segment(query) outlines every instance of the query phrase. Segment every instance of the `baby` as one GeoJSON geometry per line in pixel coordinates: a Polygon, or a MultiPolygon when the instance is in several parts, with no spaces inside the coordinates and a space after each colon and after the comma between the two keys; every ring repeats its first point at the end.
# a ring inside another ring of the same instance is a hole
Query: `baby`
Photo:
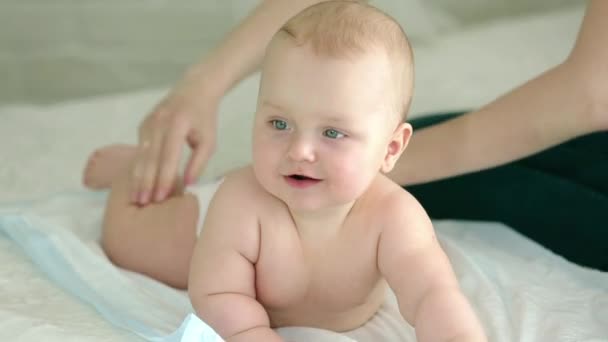
{"type": "MultiPolygon", "coordinates": [[[[430,220],[416,199],[383,175],[390,171],[411,138],[412,127],[404,121],[413,89],[413,62],[409,43],[399,24],[377,9],[357,1],[328,1],[309,7],[288,21],[275,35],[266,50],[253,129],[253,164],[227,174],[211,200],[200,236],[196,239],[196,222],[206,209],[197,206],[205,202],[188,192],[174,195],[166,201],[141,208],[130,205],[126,189],[127,174],[114,177],[105,217],[102,244],[109,257],[120,266],[142,272],[179,288],[186,285],[196,314],[228,341],[282,341],[273,328],[285,326],[310,326],[342,332],[360,327],[374,315],[384,300],[388,286],[395,292],[402,316],[414,327],[419,341],[486,341],[485,335],[474,312],[461,291],[448,260],[437,240],[430,220]]],[[[133,153],[131,147],[114,146],[91,158],[84,183],[101,188],[102,163],[127,164],[133,153]]]]}

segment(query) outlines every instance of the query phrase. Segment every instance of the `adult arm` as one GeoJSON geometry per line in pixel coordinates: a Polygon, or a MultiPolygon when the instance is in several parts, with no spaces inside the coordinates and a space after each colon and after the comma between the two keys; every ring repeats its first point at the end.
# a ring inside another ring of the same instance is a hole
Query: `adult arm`
{"type": "Polygon", "coordinates": [[[321,2],[321,0],[264,0],[232,31],[198,63],[189,68],[182,79],[160,103],[149,113],[140,126],[139,133],[139,147],[134,169],[131,179],[130,192],[132,202],[144,205],[154,201],[164,200],[174,187],[178,176],[178,169],[182,148],[187,143],[192,150],[184,174],[184,179],[187,184],[194,182],[199,176],[215,147],[217,119],[217,109],[222,96],[236,84],[257,69],[261,63],[267,46],[273,35],[289,18],[308,6],[321,2]]]}
{"type": "Polygon", "coordinates": [[[405,185],[422,183],[494,167],[522,158],[581,135],[608,129],[608,20],[608,1],[592,0],[588,6],[575,46],[565,61],[478,110],[449,121],[415,132],[407,149],[389,176],[398,183],[405,185]]]}

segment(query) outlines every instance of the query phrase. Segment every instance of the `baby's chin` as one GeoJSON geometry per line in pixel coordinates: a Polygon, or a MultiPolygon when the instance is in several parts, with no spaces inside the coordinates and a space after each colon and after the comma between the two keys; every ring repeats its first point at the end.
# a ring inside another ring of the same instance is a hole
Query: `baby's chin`
{"type": "Polygon", "coordinates": [[[288,207],[291,212],[295,212],[303,214],[312,214],[339,208],[344,206],[351,205],[357,198],[337,198],[325,195],[307,196],[300,196],[296,195],[284,196],[275,196],[278,198],[288,207]]]}

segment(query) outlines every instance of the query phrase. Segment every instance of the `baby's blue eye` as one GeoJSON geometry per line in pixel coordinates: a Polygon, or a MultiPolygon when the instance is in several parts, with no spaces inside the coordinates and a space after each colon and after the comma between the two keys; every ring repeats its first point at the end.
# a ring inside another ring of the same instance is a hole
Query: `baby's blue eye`
{"type": "Polygon", "coordinates": [[[336,139],[343,138],[345,135],[342,133],[334,129],[326,129],[323,134],[327,137],[332,139],[336,139]]]}
{"type": "Polygon", "coordinates": [[[282,120],[274,119],[276,120],[272,120],[271,122],[274,128],[278,130],[286,130],[287,128],[288,127],[286,122],[282,120]]]}

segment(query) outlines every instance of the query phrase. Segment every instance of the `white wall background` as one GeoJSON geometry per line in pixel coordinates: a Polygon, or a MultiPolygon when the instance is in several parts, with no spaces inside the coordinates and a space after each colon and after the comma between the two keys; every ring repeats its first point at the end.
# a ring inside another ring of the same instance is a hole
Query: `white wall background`
{"type": "Polygon", "coordinates": [[[146,86],[164,85],[175,80],[186,65],[197,59],[224,34],[232,25],[254,2],[241,0],[99,0],[0,0],[0,103],[30,101],[43,102],[101,93],[116,92],[146,86]]]}
{"type": "MultiPolygon", "coordinates": [[[[100,94],[117,93],[129,90],[170,85],[176,80],[187,65],[198,59],[222,37],[259,0],[0,0],[0,105],[10,103],[45,103],[100,94]]],[[[456,30],[469,28],[500,16],[527,15],[574,4],[572,0],[547,0],[537,1],[515,0],[372,0],[372,3],[392,14],[401,22],[416,45],[424,44],[456,30]]]]}

